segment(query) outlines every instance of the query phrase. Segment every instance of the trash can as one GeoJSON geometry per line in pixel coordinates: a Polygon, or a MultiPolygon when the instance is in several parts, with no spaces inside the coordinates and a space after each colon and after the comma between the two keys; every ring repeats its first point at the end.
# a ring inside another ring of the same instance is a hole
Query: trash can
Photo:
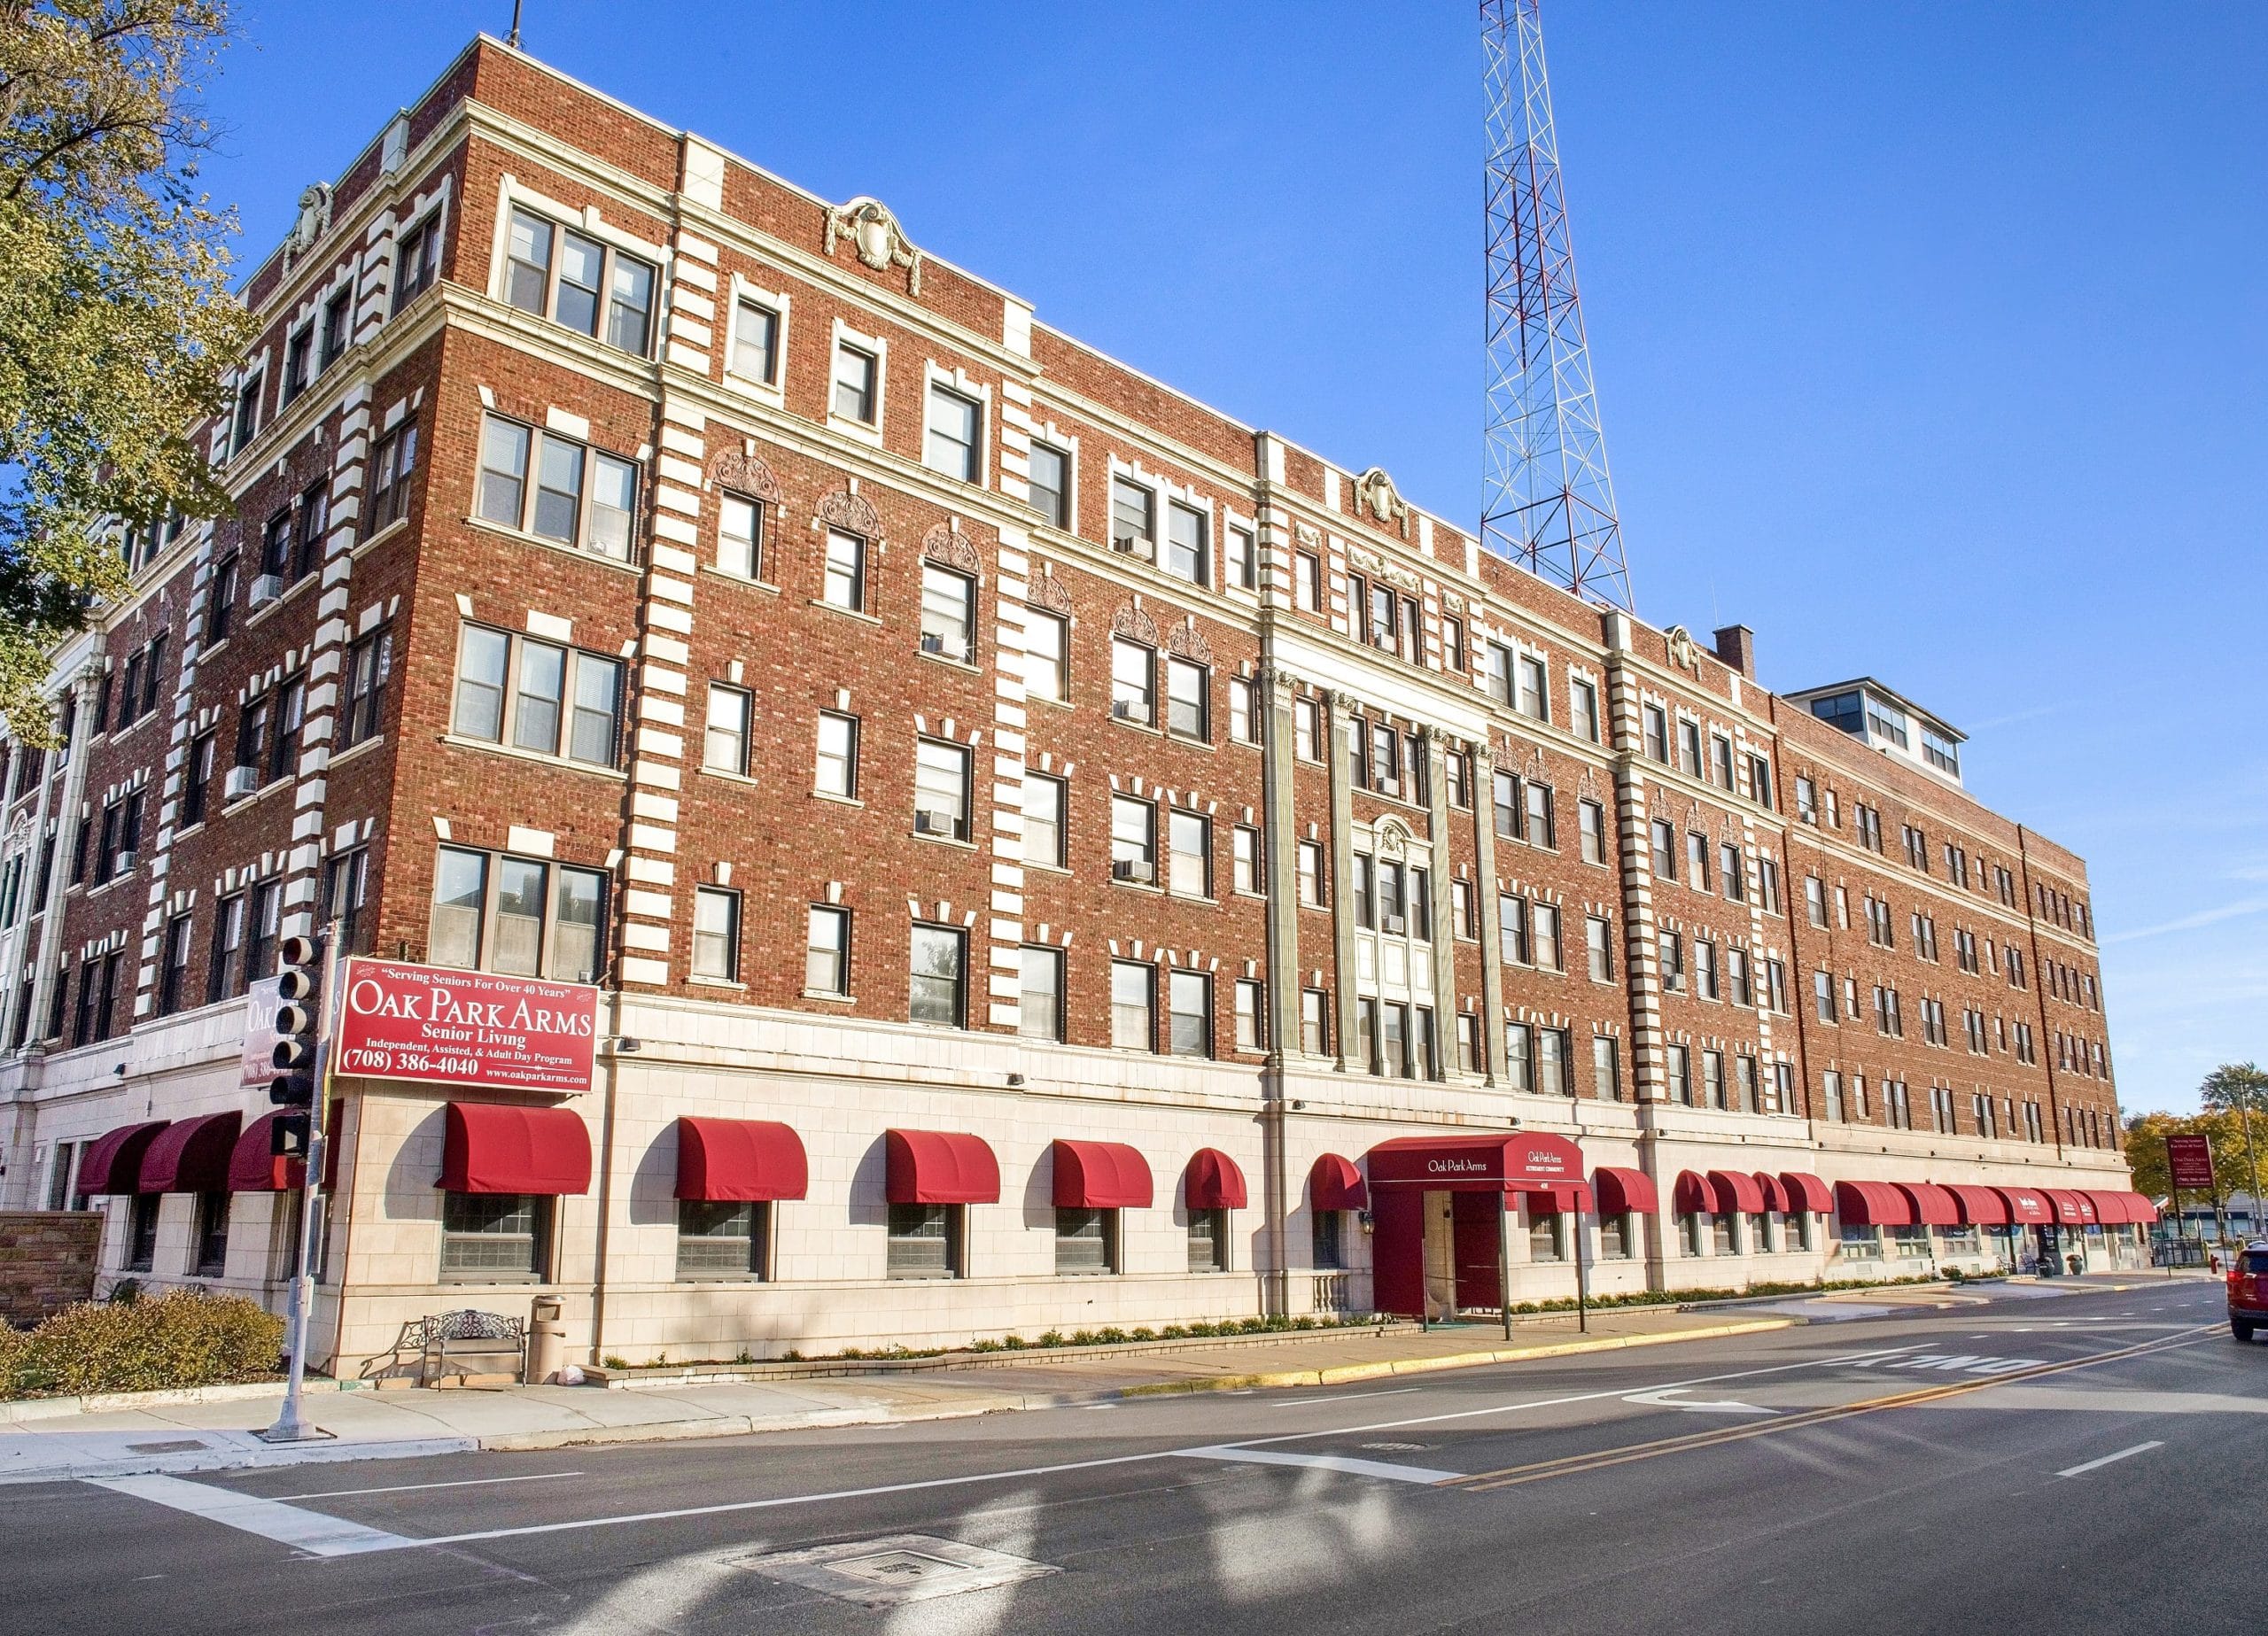
{"type": "Polygon", "coordinates": [[[562,1320],[563,1304],[558,1297],[538,1297],[532,1300],[524,1360],[524,1384],[545,1384],[561,1370],[565,1361],[565,1330],[562,1320]]]}

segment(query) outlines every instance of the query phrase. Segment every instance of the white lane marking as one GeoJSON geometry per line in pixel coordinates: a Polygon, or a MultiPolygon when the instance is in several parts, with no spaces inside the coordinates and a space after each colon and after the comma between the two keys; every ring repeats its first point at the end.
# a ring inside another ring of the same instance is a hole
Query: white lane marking
{"type": "Polygon", "coordinates": [[[513,1484],[582,1476],[582,1471],[563,1471],[477,1479],[467,1479],[320,1492],[306,1493],[263,1496],[279,1502],[290,1502],[321,1499],[505,1484],[513,1484]]]}
{"type": "Polygon", "coordinates": [[[2085,1474],[2124,1459],[2163,1446],[2163,1440],[2152,1440],[2058,1471],[2055,1475],[2059,1477],[2067,1478],[2085,1474]]]}
{"type": "Polygon", "coordinates": [[[1413,1386],[1382,1391],[1306,1399],[1284,1400],[1270,1403],[1269,1407],[1295,1407],[1330,1403],[1366,1400],[1393,1395],[1402,1395],[1418,1392],[1420,1388],[1413,1386]]]}
{"type": "Polygon", "coordinates": [[[419,1541],[279,1502],[165,1475],[86,1479],[92,1485],[137,1498],[293,1547],[315,1556],[332,1557],[398,1549],[419,1541]]]}
{"type": "Polygon", "coordinates": [[[1230,1446],[1215,1446],[1173,1451],[1176,1457],[1317,1469],[1430,1486],[1464,1475],[1456,1472],[1346,1456],[1299,1454],[1278,1451],[1251,1450],[1230,1446]]]}
{"type": "Polygon", "coordinates": [[[1705,1400],[1685,1401],[1674,1400],[1686,1389],[1672,1387],[1627,1394],[1621,1400],[1625,1402],[1646,1406],[1668,1407],[1689,1412],[1724,1413],[1776,1415],[1779,1411],[1732,1400],[1705,1400]]]}

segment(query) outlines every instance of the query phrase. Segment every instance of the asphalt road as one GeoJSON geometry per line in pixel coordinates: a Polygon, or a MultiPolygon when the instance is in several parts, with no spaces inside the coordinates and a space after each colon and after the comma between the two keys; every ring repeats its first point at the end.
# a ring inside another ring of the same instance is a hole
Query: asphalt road
{"type": "Polygon", "coordinates": [[[0,1629],[38,1632],[347,1631],[589,1632],[2256,1632],[2268,1627],[2268,1345],[2228,1337],[2218,1287],[2183,1282],[2118,1293],[2008,1294],[1989,1305],[1336,1389],[1202,1396],[909,1426],[0,1489],[0,1629]]]}

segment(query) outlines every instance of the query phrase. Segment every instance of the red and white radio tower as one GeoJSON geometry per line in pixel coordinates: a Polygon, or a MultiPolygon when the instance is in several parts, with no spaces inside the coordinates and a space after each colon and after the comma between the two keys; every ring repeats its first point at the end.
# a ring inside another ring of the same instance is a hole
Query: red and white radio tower
{"type": "Polygon", "coordinates": [[[1487,417],[1481,535],[1483,546],[1588,600],[1631,610],[1633,605],[1580,306],[1536,0],[1480,0],[1487,106],[1487,417]]]}

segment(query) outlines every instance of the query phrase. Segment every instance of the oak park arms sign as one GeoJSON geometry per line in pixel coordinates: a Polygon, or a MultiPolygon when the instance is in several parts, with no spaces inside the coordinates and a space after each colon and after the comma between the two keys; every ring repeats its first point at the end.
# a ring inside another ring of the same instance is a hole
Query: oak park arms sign
{"type": "Polygon", "coordinates": [[[591,1088],[596,1037],[598,989],[593,987],[361,958],[346,962],[336,1045],[336,1071],[341,1074],[443,1082],[494,1089],[579,1093],[591,1088]]]}

